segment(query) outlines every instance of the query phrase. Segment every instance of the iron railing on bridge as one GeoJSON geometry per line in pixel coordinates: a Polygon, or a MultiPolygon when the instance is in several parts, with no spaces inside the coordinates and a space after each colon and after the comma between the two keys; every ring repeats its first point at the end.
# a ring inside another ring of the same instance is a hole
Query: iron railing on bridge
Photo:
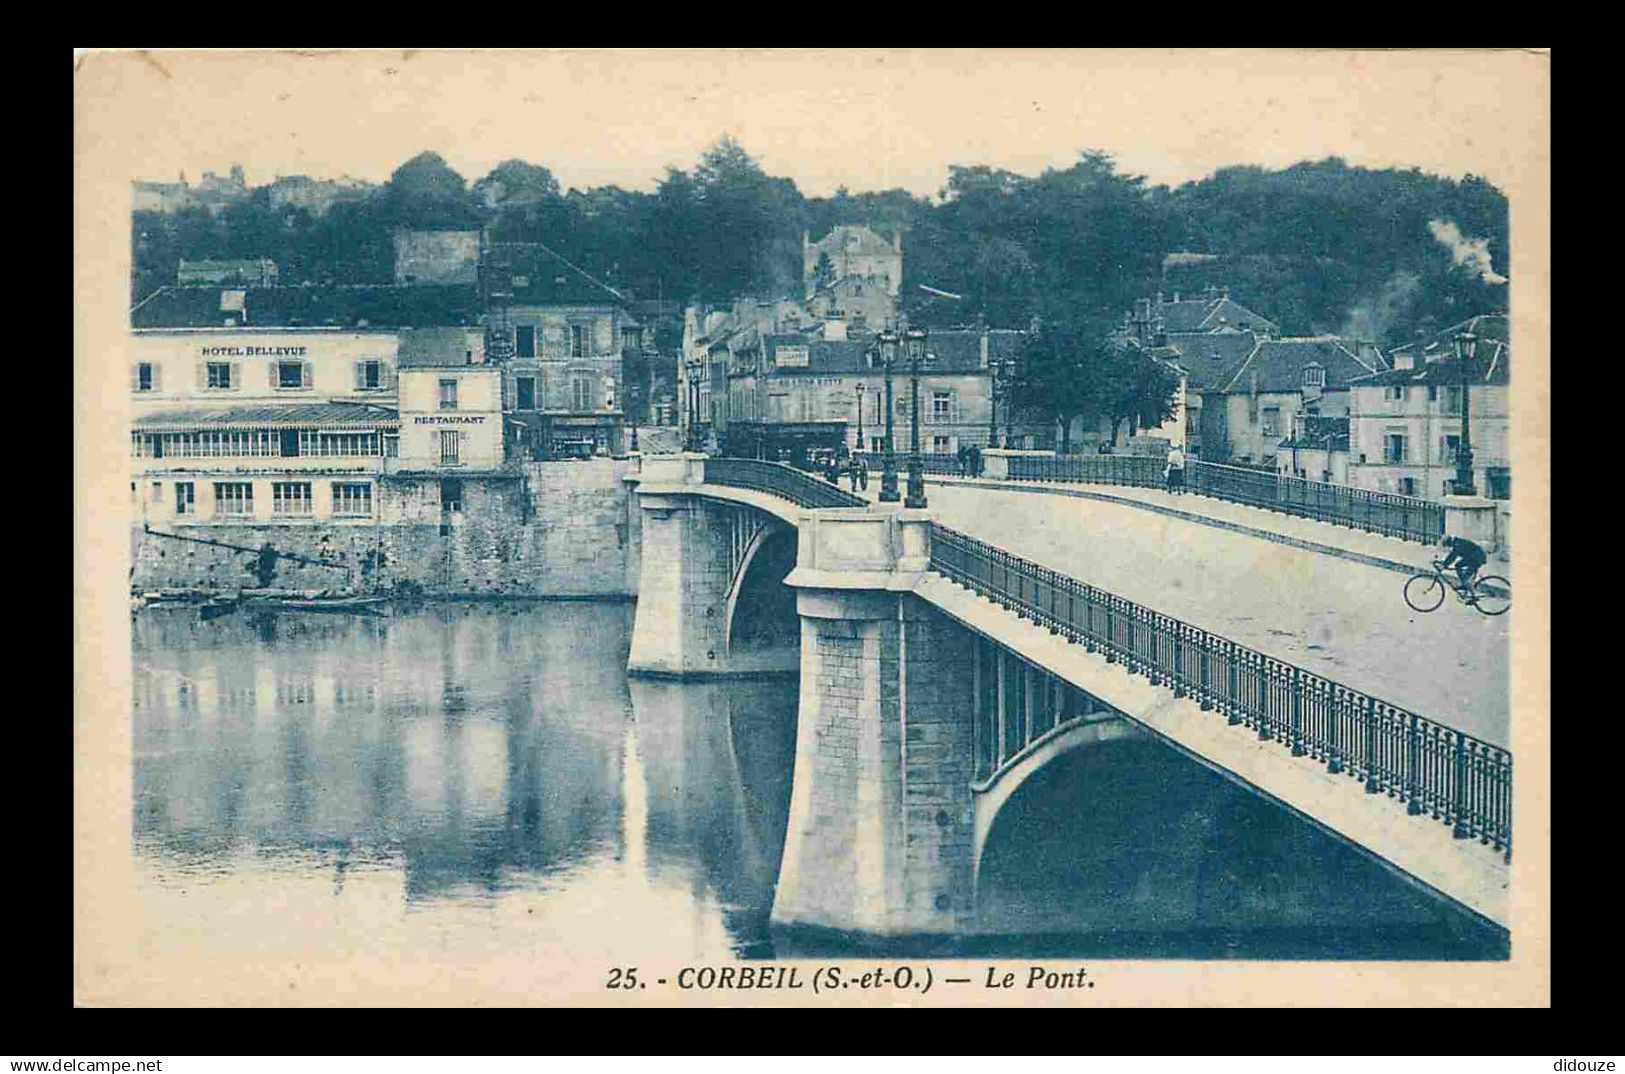
{"type": "Polygon", "coordinates": [[[1511,856],[1512,755],[1507,750],[1066,576],[941,525],[932,524],[931,569],[1125,668],[1225,716],[1228,723],[1253,729],[1260,740],[1273,741],[1363,782],[1366,793],[1384,793],[1405,802],[1410,815],[1426,814],[1453,827],[1457,838],[1476,838],[1511,856]]]}
{"type": "MultiPolygon", "coordinates": [[[[965,476],[962,460],[956,454],[942,453],[927,453],[921,452],[922,473],[933,475],[965,476]]],[[[883,467],[884,459],[883,454],[876,452],[854,452],[853,454],[861,463],[871,470],[878,470],[883,467]]],[[[895,461],[900,476],[906,476],[909,458],[908,453],[897,453],[895,461]]]]}
{"type": "Polygon", "coordinates": [[[866,505],[866,500],[812,475],[785,464],[760,460],[724,457],[706,459],[704,474],[705,482],[774,495],[806,508],[861,507],[866,505]]]}
{"type": "MultiPolygon", "coordinates": [[[[1185,491],[1413,541],[1435,543],[1444,535],[1444,505],[1408,496],[1309,480],[1268,471],[1190,460],[1184,467],[1185,491]]],[[[1068,456],[1010,456],[1009,473],[1011,480],[1072,482],[1161,488],[1165,482],[1165,462],[1160,458],[1140,456],[1076,455],[1068,456]]]]}

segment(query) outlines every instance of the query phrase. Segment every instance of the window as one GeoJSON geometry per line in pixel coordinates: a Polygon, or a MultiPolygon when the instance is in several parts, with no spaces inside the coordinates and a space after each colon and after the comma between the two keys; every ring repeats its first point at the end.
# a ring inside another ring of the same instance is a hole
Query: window
{"type": "Polygon", "coordinates": [[[162,500],[162,482],[152,482],[152,493],[151,498],[153,503],[160,503],[162,500]]]}
{"type": "Polygon", "coordinates": [[[1427,389],[1429,402],[1436,402],[1438,398],[1438,389],[1436,385],[1429,385],[1427,389]]]}
{"type": "Polygon", "coordinates": [[[931,451],[935,454],[946,454],[951,453],[951,438],[947,436],[939,436],[933,436],[931,451]]]}
{"type": "Polygon", "coordinates": [[[374,457],[380,454],[378,436],[375,432],[333,432],[322,430],[300,430],[298,434],[298,454],[302,456],[353,457],[374,457]]]}
{"type": "Polygon", "coordinates": [[[931,415],[933,422],[944,423],[951,420],[952,412],[952,396],[950,392],[944,391],[933,391],[931,415]]]}
{"type": "Polygon", "coordinates": [[[1267,437],[1280,436],[1280,407],[1265,407],[1262,411],[1262,434],[1267,437]]]}
{"type": "Polygon", "coordinates": [[[398,432],[386,432],[383,436],[383,451],[384,457],[391,458],[399,458],[399,436],[398,432]]]}
{"type": "Polygon", "coordinates": [[[570,329],[571,348],[570,357],[585,357],[590,355],[590,326],[583,324],[571,324],[570,329]]]}
{"type": "Polygon", "coordinates": [[[279,454],[283,457],[297,457],[301,454],[300,450],[302,437],[300,430],[292,429],[284,429],[279,431],[280,443],[280,449],[279,454]]]}
{"type": "MultiPolygon", "coordinates": [[[[571,380],[571,409],[575,411],[589,411],[593,409],[592,400],[592,382],[590,378],[585,376],[577,376],[571,380]]],[[[702,389],[699,407],[702,413],[708,404],[709,391],[702,389]]]]}
{"type": "Polygon", "coordinates": [[[1451,386],[1446,388],[1444,408],[1451,413],[1459,413],[1461,402],[1461,390],[1460,386],[1451,386]]]}
{"type": "Polygon", "coordinates": [[[216,515],[227,517],[251,517],[253,513],[253,487],[251,483],[243,482],[222,482],[214,484],[216,515]]]}
{"type": "Polygon", "coordinates": [[[301,516],[311,516],[313,503],[312,488],[310,482],[273,482],[273,515],[278,517],[301,516]]]}
{"type": "Polygon", "coordinates": [[[369,360],[356,363],[356,390],[378,390],[385,387],[384,365],[381,361],[369,360]]]}
{"type": "Polygon", "coordinates": [[[1389,401],[1396,401],[1403,402],[1406,398],[1406,387],[1402,385],[1392,386],[1385,389],[1384,398],[1389,401]]]}
{"type": "Polygon", "coordinates": [[[536,357],[536,330],[534,325],[522,325],[515,328],[515,353],[517,357],[532,358],[536,357]]]}
{"type": "Polygon", "coordinates": [[[1389,432],[1385,438],[1384,461],[1390,463],[1402,463],[1406,461],[1406,436],[1402,433],[1389,432]]]}
{"type": "Polygon", "coordinates": [[[1440,444],[1440,462],[1451,463],[1455,461],[1460,441],[1459,435],[1454,434],[1446,434],[1441,437],[1440,444]]]}
{"type": "Polygon", "coordinates": [[[623,349],[637,350],[642,348],[642,327],[623,327],[622,332],[622,343],[623,349]]]}
{"type": "Polygon", "coordinates": [[[132,386],[134,390],[139,392],[156,391],[158,382],[157,367],[152,363],[143,363],[136,364],[132,386]]]}
{"type": "Polygon", "coordinates": [[[304,363],[298,362],[278,362],[275,367],[276,373],[276,387],[286,389],[294,389],[306,387],[304,376],[304,363]]]}
{"type": "Polygon", "coordinates": [[[439,384],[439,410],[458,410],[457,379],[440,379],[439,384]]]}
{"type": "Polygon", "coordinates": [[[1510,467],[1487,467],[1485,471],[1485,493],[1488,498],[1495,500],[1509,500],[1511,496],[1510,492],[1511,474],[1510,467]]]}
{"type": "Polygon", "coordinates": [[[443,479],[440,484],[441,504],[443,512],[460,512],[463,508],[463,484],[461,480],[455,479],[443,479]]]}
{"type": "Polygon", "coordinates": [[[332,514],[336,517],[372,517],[372,487],[370,483],[337,483],[332,484],[332,514]]]}
{"type": "Polygon", "coordinates": [[[869,451],[877,453],[884,451],[884,436],[870,436],[869,451]]]}
{"type": "Polygon", "coordinates": [[[229,362],[210,362],[206,364],[205,377],[205,387],[212,390],[228,390],[233,387],[232,366],[229,362]]]}
{"type": "Polygon", "coordinates": [[[1310,388],[1320,388],[1325,386],[1325,371],[1323,367],[1316,365],[1310,365],[1303,368],[1303,386],[1310,388]]]}
{"type": "Polygon", "coordinates": [[[192,482],[175,482],[175,515],[190,515],[195,514],[195,490],[192,482]]]}
{"type": "Polygon", "coordinates": [[[1399,479],[1399,490],[1402,495],[1410,496],[1414,496],[1416,493],[1415,477],[1406,476],[1399,479]]]}
{"type": "Polygon", "coordinates": [[[534,377],[523,376],[516,378],[517,403],[516,409],[524,411],[536,410],[536,381],[534,377]]]}
{"type": "Polygon", "coordinates": [[[459,460],[460,432],[455,430],[442,430],[440,434],[441,448],[441,465],[457,465],[459,460]]]}

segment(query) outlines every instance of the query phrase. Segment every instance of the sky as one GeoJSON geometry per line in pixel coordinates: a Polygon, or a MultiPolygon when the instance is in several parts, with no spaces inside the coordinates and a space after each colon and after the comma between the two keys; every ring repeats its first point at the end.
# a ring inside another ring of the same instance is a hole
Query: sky
{"type": "Polygon", "coordinates": [[[471,183],[503,159],[518,158],[550,167],[565,188],[613,184],[651,191],[668,166],[688,168],[724,132],[737,138],[770,174],[790,177],[809,196],[896,187],[931,196],[945,185],[949,164],[986,164],[1025,174],[1070,165],[1084,149],[1103,148],[1127,171],[1168,185],[1202,177],[1233,163],[1274,167],[1336,155],[1356,165],[1412,167],[1455,178],[1472,172],[1502,186],[1537,132],[1523,128],[1544,110],[1508,107],[1545,93],[1549,61],[1524,50],[1361,52],[1342,50],[794,50],[417,51],[322,53],[195,51],[81,53],[81,137],[120,142],[134,178],[172,179],[241,164],[255,186],[292,173],[383,181],[398,164],[425,149],[437,151],[471,183]],[[95,93],[137,96],[141,122],[93,127],[95,93]]]}

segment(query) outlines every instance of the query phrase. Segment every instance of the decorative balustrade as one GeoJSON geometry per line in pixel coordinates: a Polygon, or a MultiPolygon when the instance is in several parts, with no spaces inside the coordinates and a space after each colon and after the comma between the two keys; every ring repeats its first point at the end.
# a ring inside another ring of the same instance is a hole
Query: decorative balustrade
{"type": "Polygon", "coordinates": [[[1198,701],[1202,709],[1224,715],[1229,724],[1253,730],[1260,740],[1278,742],[1293,754],[1325,763],[1328,771],[1362,780],[1366,793],[1383,793],[1407,803],[1407,812],[1450,824],[1457,838],[1476,838],[1511,856],[1512,754],[1471,736],[1021,558],[946,527],[933,524],[930,545],[931,569],[1124,668],[1198,701]]]}

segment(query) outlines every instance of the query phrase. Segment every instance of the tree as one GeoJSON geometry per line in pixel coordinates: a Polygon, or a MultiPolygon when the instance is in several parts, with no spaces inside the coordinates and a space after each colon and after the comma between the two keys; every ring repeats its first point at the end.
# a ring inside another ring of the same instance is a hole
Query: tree
{"type": "Polygon", "coordinates": [[[436,153],[426,151],[410,159],[395,170],[383,189],[385,217],[392,226],[422,229],[458,229],[478,226],[478,217],[462,177],[436,153]]]}
{"type": "Polygon", "coordinates": [[[834,282],[834,267],[827,251],[820,251],[814,271],[813,287],[814,291],[820,290],[834,282]]]}
{"type": "Polygon", "coordinates": [[[557,179],[548,168],[516,159],[511,159],[502,162],[473,186],[472,192],[486,207],[496,207],[504,203],[517,204],[532,204],[543,200],[561,197],[561,192],[557,179]]]}
{"type": "Polygon", "coordinates": [[[1173,417],[1177,406],[1178,376],[1173,370],[1136,347],[1124,347],[1116,350],[1109,367],[1110,371],[1104,390],[1104,413],[1111,422],[1111,444],[1116,446],[1119,428],[1127,421],[1133,429],[1136,425],[1146,428],[1155,427],[1173,417]]]}
{"type": "Polygon", "coordinates": [[[1046,325],[1029,337],[1009,388],[1006,405],[1038,411],[1060,423],[1062,428],[1062,454],[1070,449],[1071,424],[1074,418],[1104,413],[1112,366],[1103,334],[1097,327],[1046,325]]]}

